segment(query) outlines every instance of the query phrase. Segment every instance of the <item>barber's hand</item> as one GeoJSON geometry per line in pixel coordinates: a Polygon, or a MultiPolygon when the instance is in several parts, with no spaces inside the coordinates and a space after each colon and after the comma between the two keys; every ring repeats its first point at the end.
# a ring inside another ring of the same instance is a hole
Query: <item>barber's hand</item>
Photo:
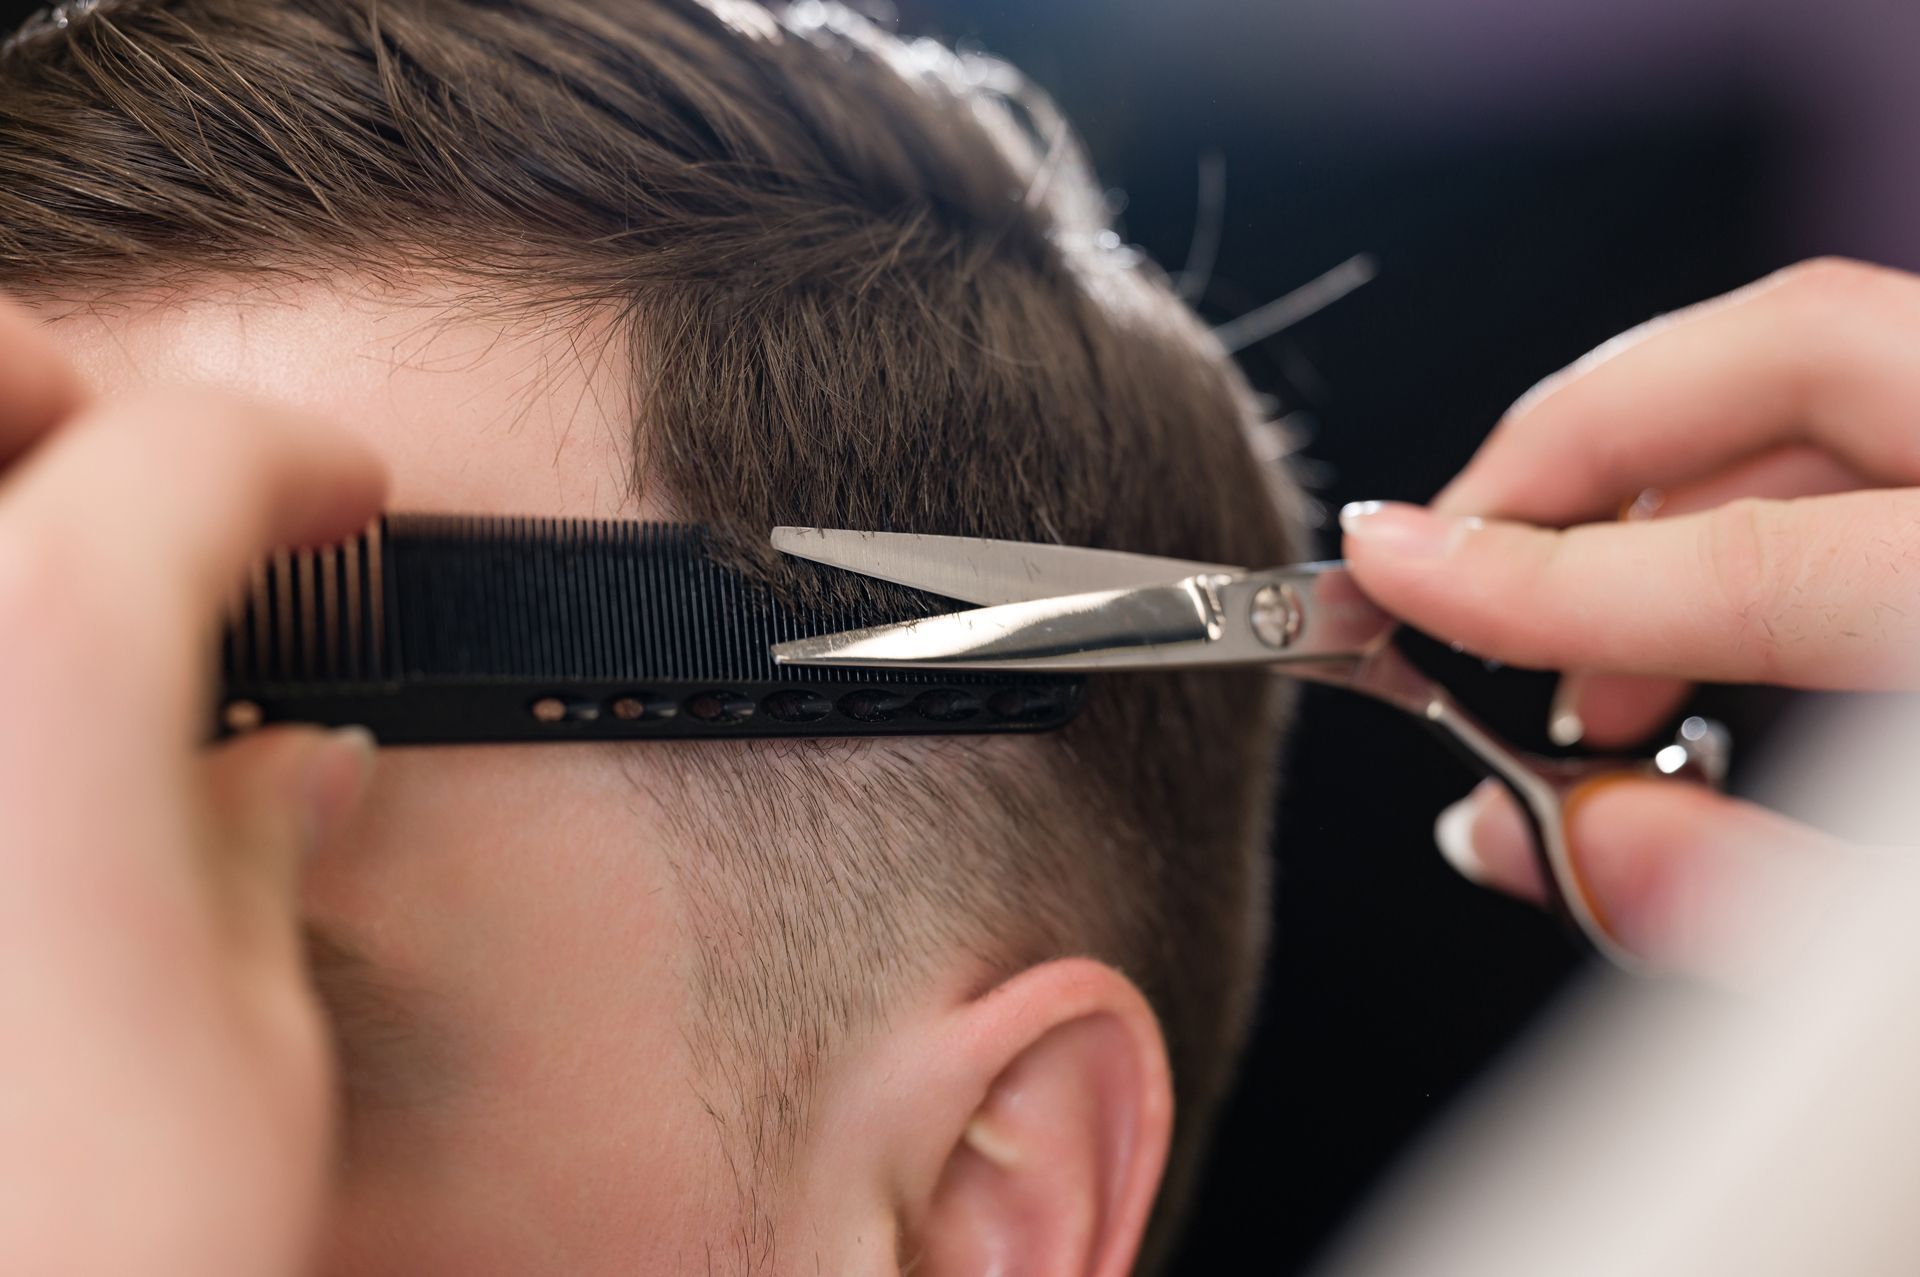
{"type": "MultiPolygon", "coordinates": [[[[1344,513],[1345,552],[1361,585],[1383,606],[1429,633],[1514,665],[1574,671],[1558,703],[1583,720],[1588,743],[1610,747],[1641,738],[1676,709],[1691,680],[1762,682],[1810,688],[1920,687],[1920,303],[1920,278],[1845,261],[1798,266],[1732,295],[1649,324],[1609,344],[1524,397],[1431,508],[1354,506],[1344,513]],[[1651,518],[1617,521],[1616,514],[1652,489],[1651,518]]],[[[1604,786],[1574,809],[1573,852],[1619,940],[1647,957],[1686,961],[1724,898],[1722,884],[1829,845],[1823,837],[1758,808],[1690,786],[1652,781],[1604,786]]],[[[1509,891],[1538,896],[1541,888],[1517,811],[1504,794],[1487,785],[1441,819],[1442,846],[1467,874],[1509,891]]]]}
{"type": "Polygon", "coordinates": [[[266,1277],[303,1271],[329,1162],[331,1071],[322,1022],[304,978],[294,899],[301,857],[357,804],[371,760],[365,736],[276,731],[214,750],[204,747],[218,617],[254,559],[273,546],[323,543],[349,536],[379,509],[384,473],[364,449],[327,427],[222,395],[171,393],[112,403],[90,399],[25,316],[0,299],[0,1027],[0,1273],[266,1277]]]}

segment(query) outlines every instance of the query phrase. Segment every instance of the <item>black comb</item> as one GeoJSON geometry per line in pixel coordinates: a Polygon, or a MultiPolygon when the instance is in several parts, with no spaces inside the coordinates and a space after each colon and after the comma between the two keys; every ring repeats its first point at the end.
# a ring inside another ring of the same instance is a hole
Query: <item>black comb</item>
{"type": "Polygon", "coordinates": [[[281,553],[255,568],[242,606],[224,634],[219,733],[233,734],[271,723],[365,726],[385,743],[457,743],[798,736],[848,736],[1035,731],[1061,726],[1079,709],[1084,686],[1077,677],[778,667],[768,652],[772,643],[954,610],[952,602],[906,591],[908,611],[879,615],[871,603],[810,610],[791,606],[710,558],[699,526],[616,521],[392,515],[339,548],[281,553]]]}

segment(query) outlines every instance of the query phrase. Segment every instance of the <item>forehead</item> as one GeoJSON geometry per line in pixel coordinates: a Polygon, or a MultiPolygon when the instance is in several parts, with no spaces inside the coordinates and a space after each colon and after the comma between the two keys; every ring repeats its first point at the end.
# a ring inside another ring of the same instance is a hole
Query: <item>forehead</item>
{"type": "Polygon", "coordinates": [[[389,461],[395,510],[657,518],[639,507],[630,481],[633,431],[632,354],[622,326],[603,316],[478,302],[470,289],[430,283],[401,286],[338,277],[320,283],[218,284],[157,296],[40,305],[50,334],[91,386],[106,394],[174,384],[211,384],[291,404],[366,435],[389,461]]]}

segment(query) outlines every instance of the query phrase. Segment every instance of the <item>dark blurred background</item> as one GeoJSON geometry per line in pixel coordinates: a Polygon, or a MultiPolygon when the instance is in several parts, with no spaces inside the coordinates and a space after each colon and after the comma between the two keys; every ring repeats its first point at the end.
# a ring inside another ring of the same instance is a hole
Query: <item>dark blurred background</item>
{"type": "MultiPolygon", "coordinates": [[[[1357,498],[1427,499],[1459,468],[1504,408],[1533,383],[1620,330],[1812,254],[1845,253],[1909,267],[1920,264],[1920,170],[1911,147],[1920,128],[1920,6],[1909,0],[1829,0],[1767,4],[1721,0],[1214,0],[899,0],[900,25],[1010,58],[1050,91],[1082,129],[1131,239],[1176,274],[1198,255],[1201,312],[1227,322],[1361,252],[1376,259],[1378,279],[1327,310],[1244,353],[1244,365],[1301,436],[1308,477],[1327,512],[1357,498]]],[[[1279,811],[1276,941],[1260,1031],[1187,1243],[1182,1272],[1300,1272],[1401,1153],[1534,1020],[1580,967],[1580,959],[1550,922],[1455,879],[1432,848],[1431,820],[1473,780],[1452,755],[1402,717],[1351,697],[1309,689],[1279,811]]],[[[1449,669],[1475,705],[1520,740],[1544,748],[1548,681],[1461,663],[1449,669]]],[[[1782,699],[1747,689],[1715,689],[1700,704],[1730,722],[1745,760],[1761,755],[1782,699]]]]}

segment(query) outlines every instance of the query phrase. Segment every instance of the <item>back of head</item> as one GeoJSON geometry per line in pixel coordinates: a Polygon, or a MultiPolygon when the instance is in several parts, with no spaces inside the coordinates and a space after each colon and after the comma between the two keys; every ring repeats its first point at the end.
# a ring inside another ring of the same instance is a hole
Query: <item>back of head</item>
{"type": "MultiPolygon", "coordinates": [[[[790,590],[764,539],[776,523],[1015,537],[1263,566],[1299,556],[1289,488],[1253,460],[1253,399],[1219,348],[1148,264],[1119,242],[1065,126],[1005,65],[894,38],[834,7],[808,2],[778,16],[740,0],[138,0],[106,5],[0,58],[0,287],[92,297],[216,276],[431,275],[466,283],[474,303],[616,316],[636,351],[632,482],[677,516],[711,525],[736,562],[790,590]]],[[[847,1037],[870,1029],[941,953],[961,949],[1007,971],[1059,954],[1091,954],[1125,971],[1153,1002],[1169,1042],[1182,1121],[1173,1179],[1184,1184],[1252,1014],[1267,912],[1265,844],[1282,695],[1262,673],[1106,677],[1073,727],[1052,736],[802,748],[666,747],[691,783],[678,818],[713,844],[711,861],[684,869],[699,905],[749,938],[743,951],[709,954],[694,976],[708,1014],[693,1035],[727,1076],[748,1076],[730,1120],[755,1163],[773,1175],[804,1130],[812,1071],[847,1037]]]]}

